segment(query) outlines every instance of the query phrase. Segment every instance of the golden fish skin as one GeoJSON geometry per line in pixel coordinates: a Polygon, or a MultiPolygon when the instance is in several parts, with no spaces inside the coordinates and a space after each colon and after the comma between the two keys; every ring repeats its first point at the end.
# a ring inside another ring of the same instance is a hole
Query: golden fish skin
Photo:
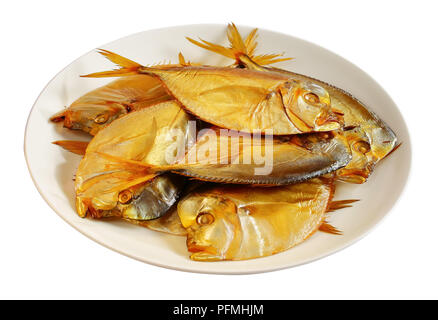
{"type": "MultiPolygon", "coordinates": [[[[92,141],[86,152],[87,161],[78,170],[82,190],[93,195],[95,205],[105,211],[104,194],[111,196],[111,207],[116,193],[102,191],[115,189],[110,184],[122,184],[127,188],[148,180],[155,176],[169,171],[197,179],[215,182],[266,185],[281,185],[299,182],[323,175],[346,166],[351,159],[350,151],[345,139],[340,135],[333,133],[317,133],[277,137],[257,135],[244,133],[240,134],[226,129],[210,128],[198,134],[198,139],[187,152],[188,138],[186,118],[181,117],[183,125],[178,125],[172,128],[180,128],[183,134],[176,137],[180,142],[177,147],[182,146],[184,150],[175,150],[173,142],[165,143],[169,128],[158,138],[148,137],[154,130],[147,131],[144,116],[133,116],[129,115],[118,120],[100,132],[92,141]],[[141,144],[136,143],[133,148],[125,139],[130,130],[145,133],[141,137],[141,144]],[[114,143],[114,133],[125,129],[120,143],[114,143]],[[165,156],[168,152],[179,155],[170,161],[165,156]],[[146,152],[148,156],[131,154],[132,150],[146,152]],[[110,132],[109,139],[105,137],[106,132],[110,132]],[[137,129],[132,129],[139,125],[144,127],[137,129]],[[116,124],[121,129],[114,129],[116,124]],[[97,150],[92,144],[99,146],[97,150]],[[87,164],[92,164],[89,169],[87,164]],[[156,144],[151,148],[152,143],[156,144]]],[[[149,122],[152,122],[154,112],[165,112],[159,109],[163,104],[148,109],[149,122]]],[[[173,101],[176,113],[178,105],[173,101]]],[[[178,110],[187,117],[182,108],[178,110]]],[[[165,118],[158,121],[165,124],[165,118]]]]}
{"type": "MultiPolygon", "coordinates": [[[[179,235],[185,234],[185,229],[182,227],[175,209],[173,214],[168,212],[180,195],[184,182],[182,177],[169,174],[165,174],[130,189],[133,193],[125,193],[125,197],[130,196],[122,202],[119,200],[114,209],[106,211],[92,211],[96,216],[93,218],[112,217],[121,217],[130,222],[138,224],[153,230],[179,235]]],[[[52,142],[71,152],[80,155],[85,155],[86,149],[88,142],[80,141],[57,141],[52,142]]]]}
{"type": "Polygon", "coordinates": [[[397,148],[397,138],[394,132],[380,118],[357,99],[343,90],[317,79],[300,74],[277,68],[263,66],[288,59],[282,58],[277,54],[255,56],[257,29],[253,30],[244,41],[234,24],[230,24],[227,30],[231,48],[226,48],[203,40],[199,42],[189,38],[187,39],[196,45],[208,50],[221,54],[236,60],[236,64],[241,68],[282,74],[303,81],[310,81],[323,88],[327,91],[330,97],[332,110],[343,116],[344,126],[344,134],[350,145],[353,158],[347,166],[337,172],[338,179],[352,183],[364,183],[372,172],[376,164],[397,148]]]}
{"type": "Polygon", "coordinates": [[[250,134],[238,135],[233,136],[233,132],[227,132],[231,135],[220,134],[221,130],[216,128],[200,137],[197,142],[181,160],[177,162],[175,167],[169,169],[173,172],[194,178],[214,182],[240,184],[273,185],[282,185],[300,182],[332,172],[347,165],[351,159],[351,154],[345,140],[342,136],[331,133],[316,133],[304,135],[274,137],[269,143],[264,136],[257,138],[250,134]],[[255,155],[272,155],[268,158],[263,158],[264,163],[255,155]]]}
{"type": "MultiPolygon", "coordinates": [[[[179,106],[176,102],[170,101],[131,113],[116,120],[102,130],[92,139],[87,148],[86,153],[77,170],[75,182],[77,212],[82,217],[89,215],[93,217],[100,217],[105,212],[109,212],[117,207],[118,203],[130,201],[133,195],[140,195],[145,183],[153,179],[157,174],[149,172],[142,164],[164,165],[168,163],[165,152],[170,144],[175,143],[166,139],[169,131],[176,129],[184,132],[188,129],[189,117],[179,106]],[[120,157],[125,162],[119,162],[120,157]]],[[[125,216],[130,218],[130,213],[125,216]]]]}
{"type": "Polygon", "coordinates": [[[104,217],[108,212],[111,216],[115,216],[130,220],[144,221],[157,219],[166,214],[169,210],[176,202],[180,196],[184,184],[184,180],[181,176],[165,174],[157,177],[135,188],[125,189],[122,194],[119,193],[119,199],[116,207],[109,212],[101,211],[101,213],[104,217]]]}
{"type": "Polygon", "coordinates": [[[59,122],[63,121],[64,127],[71,129],[80,130],[87,132],[94,135],[105,126],[121,116],[133,111],[148,107],[155,104],[173,99],[162,86],[160,81],[153,77],[147,77],[136,75],[116,80],[106,85],[91,91],[77,99],[66,109],[52,116],[51,120],[55,122],[59,122]]]}
{"type": "Polygon", "coordinates": [[[339,118],[331,111],[329,95],[323,88],[308,81],[299,81],[289,76],[278,73],[270,73],[253,70],[226,68],[228,67],[187,66],[162,69],[145,67],[109,51],[101,51],[107,58],[120,65],[122,69],[86,75],[90,77],[125,76],[138,73],[155,76],[160,80],[172,96],[176,98],[186,109],[201,119],[217,126],[230,129],[247,132],[273,130],[274,135],[288,135],[292,134],[335,130],[340,127],[339,118]]]}
{"type": "MultiPolygon", "coordinates": [[[[344,123],[343,134],[346,138],[350,146],[352,154],[352,160],[347,166],[337,172],[337,179],[351,183],[364,183],[372,173],[377,163],[383,159],[398,146],[398,141],[396,136],[390,127],[373,112],[357,99],[343,90],[319,80],[287,71],[281,71],[292,74],[298,78],[306,79],[310,79],[319,85],[323,87],[329,92],[333,109],[342,114],[344,123]]],[[[272,68],[275,71],[282,69],[272,68]]]]}
{"type": "Polygon", "coordinates": [[[322,178],[317,178],[299,184],[277,187],[255,188],[248,186],[216,186],[193,192],[178,202],[178,214],[183,225],[187,230],[187,249],[192,253],[190,258],[197,261],[240,260],[250,259],[272,255],[288,249],[302,242],[314,233],[324,222],[334,189],[332,179],[322,178]]]}

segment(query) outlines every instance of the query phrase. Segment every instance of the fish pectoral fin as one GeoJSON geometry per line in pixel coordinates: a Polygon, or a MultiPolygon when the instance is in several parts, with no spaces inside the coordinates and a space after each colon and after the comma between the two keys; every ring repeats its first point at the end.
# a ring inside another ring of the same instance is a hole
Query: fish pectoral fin
{"type": "Polygon", "coordinates": [[[337,228],[330,224],[325,220],[324,220],[322,224],[320,226],[318,230],[322,232],[329,233],[329,234],[342,235],[342,231],[338,230],[337,228]]]}
{"type": "Polygon", "coordinates": [[[351,200],[346,200],[332,201],[329,205],[326,212],[331,212],[345,208],[351,207],[353,206],[349,205],[360,200],[357,199],[349,199],[351,200]]]}
{"type": "Polygon", "coordinates": [[[78,141],[62,140],[58,140],[60,141],[56,141],[52,142],[52,143],[61,147],[66,150],[79,155],[85,155],[86,149],[89,143],[90,142],[82,141],[78,141]]]}

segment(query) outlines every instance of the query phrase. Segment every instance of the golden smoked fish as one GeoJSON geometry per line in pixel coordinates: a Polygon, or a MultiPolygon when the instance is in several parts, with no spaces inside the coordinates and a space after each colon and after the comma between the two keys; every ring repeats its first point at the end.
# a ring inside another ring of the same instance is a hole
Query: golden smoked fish
{"type": "Polygon", "coordinates": [[[340,127],[339,120],[330,107],[330,99],[328,93],[321,87],[309,81],[299,81],[285,74],[261,72],[256,70],[238,69],[223,67],[195,66],[186,66],[166,68],[153,68],[144,66],[106,50],[100,50],[102,54],[110,60],[120,66],[118,70],[94,73],[84,77],[100,77],[123,76],[139,74],[153,76],[160,80],[171,95],[179,101],[187,110],[208,123],[229,129],[248,132],[272,130],[274,135],[288,135],[292,134],[335,130],[340,127]]]}
{"type": "Polygon", "coordinates": [[[71,129],[81,130],[94,135],[101,129],[108,124],[119,117],[133,111],[148,107],[155,104],[173,99],[162,86],[160,81],[153,77],[147,77],[139,75],[135,75],[118,79],[106,85],[87,93],[75,101],[66,109],[52,116],[51,120],[55,122],[63,122],[64,127],[71,129]]]}
{"type": "Polygon", "coordinates": [[[333,179],[321,177],[297,184],[277,187],[254,188],[250,186],[211,186],[193,192],[178,202],[178,214],[184,227],[187,231],[187,246],[193,260],[202,261],[235,260],[243,260],[267,256],[281,252],[299,244],[309,237],[320,228],[324,231],[335,234],[341,233],[326,222],[327,212],[348,206],[353,200],[335,202],[331,200],[334,192],[333,179]]]}
{"type": "MultiPolygon", "coordinates": [[[[250,134],[238,135],[234,136],[233,133],[221,134],[218,128],[207,131],[200,135],[196,143],[185,153],[172,148],[172,152],[167,153],[179,154],[183,157],[172,160],[169,165],[157,165],[143,161],[132,160],[113,148],[109,149],[110,154],[104,151],[97,152],[87,149],[87,156],[94,165],[88,175],[91,180],[81,178],[84,187],[94,188],[93,180],[96,173],[96,163],[100,161],[98,169],[106,172],[110,169],[117,168],[117,173],[127,176],[121,178],[136,181],[145,181],[156,175],[171,172],[205,181],[238,184],[273,185],[281,185],[295,183],[303,181],[332,172],[347,165],[351,158],[350,151],[344,137],[335,133],[318,133],[302,135],[275,137],[270,141],[265,136],[255,137],[250,134]]],[[[123,117],[125,124],[136,119],[123,117]]],[[[102,181],[106,184],[113,183],[105,180],[110,176],[105,175],[102,181]]]]}
{"type": "Polygon", "coordinates": [[[108,214],[113,216],[120,212],[122,218],[144,220],[156,218],[165,213],[170,206],[176,201],[176,197],[179,192],[181,178],[173,177],[156,177],[157,174],[148,172],[134,163],[144,163],[158,165],[168,164],[165,152],[174,141],[166,139],[168,134],[171,130],[179,130],[184,133],[188,129],[189,117],[175,101],[162,103],[127,115],[113,122],[98,133],[89,144],[77,170],[75,182],[77,211],[80,216],[102,217],[108,214]],[[109,156],[117,158],[123,158],[126,162],[121,162],[108,158],[109,156]],[[156,201],[161,202],[154,208],[146,208],[152,206],[156,201]],[[134,204],[129,206],[124,204],[134,204]]]}
{"type": "MultiPolygon", "coordinates": [[[[131,197],[128,201],[124,200],[118,202],[116,208],[108,211],[100,211],[95,218],[102,217],[124,217],[125,221],[145,227],[152,230],[175,235],[185,235],[186,232],[181,223],[176,210],[175,202],[180,195],[183,183],[181,178],[170,174],[166,174],[157,177],[145,183],[139,188],[139,192],[131,197]],[[157,217],[159,218],[148,220],[139,220],[139,217],[157,217]]],[[[86,149],[88,142],[78,141],[56,141],[53,143],[71,152],[80,155],[85,155],[86,149]]]]}
{"type": "Polygon", "coordinates": [[[271,141],[265,136],[256,136],[249,134],[240,134],[236,132],[215,128],[209,130],[200,137],[196,143],[181,160],[177,161],[175,166],[168,168],[173,172],[202,180],[224,183],[267,185],[282,185],[300,182],[329,173],[345,166],[352,159],[344,137],[331,133],[318,133],[290,136],[272,137],[271,141]]]}
{"type": "Polygon", "coordinates": [[[202,40],[198,41],[188,38],[188,40],[196,45],[235,60],[237,67],[280,74],[302,81],[310,81],[323,88],[327,91],[330,97],[332,110],[342,116],[344,124],[343,132],[349,143],[353,157],[351,162],[344,168],[337,172],[338,180],[354,183],[362,183],[366,181],[377,163],[388,155],[398,147],[396,135],[378,116],[350,94],[334,86],[319,80],[300,74],[277,68],[263,66],[281,61],[288,60],[288,58],[278,58],[282,55],[277,54],[255,55],[257,32],[255,28],[244,41],[234,24],[230,24],[227,31],[230,44],[228,48],[202,40]]]}

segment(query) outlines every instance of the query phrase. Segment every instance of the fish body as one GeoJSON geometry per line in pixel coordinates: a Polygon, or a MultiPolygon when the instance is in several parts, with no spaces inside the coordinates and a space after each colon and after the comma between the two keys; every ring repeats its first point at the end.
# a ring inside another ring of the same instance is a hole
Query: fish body
{"type": "Polygon", "coordinates": [[[187,247],[191,253],[191,259],[199,261],[242,260],[267,256],[281,252],[301,243],[315,232],[324,224],[334,190],[333,179],[329,178],[317,178],[302,183],[278,187],[256,188],[249,186],[212,186],[193,192],[178,202],[178,214],[184,227],[187,231],[187,247]]]}
{"type": "Polygon", "coordinates": [[[143,66],[109,51],[100,51],[110,60],[120,65],[122,69],[86,75],[90,77],[125,76],[139,73],[154,76],[161,81],[168,92],[184,106],[187,110],[208,123],[229,129],[247,132],[273,130],[274,135],[287,135],[301,133],[337,130],[340,126],[338,117],[331,111],[329,95],[323,88],[308,81],[298,81],[285,74],[261,72],[256,70],[238,69],[223,67],[195,66],[185,66],[166,68],[152,68],[143,66]]]}
{"type": "MultiPolygon", "coordinates": [[[[120,199],[114,209],[105,211],[103,210],[92,210],[92,213],[97,215],[92,218],[116,217],[120,217],[129,222],[137,224],[153,230],[176,235],[185,235],[185,230],[182,226],[175,208],[170,210],[180,196],[182,188],[185,184],[182,177],[169,174],[164,174],[131,189],[133,191],[131,195],[125,193],[125,199],[120,199]],[[127,194],[131,199],[126,198],[127,194]]],[[[79,141],[64,141],[55,141],[54,143],[71,152],[80,155],[84,156],[89,142],[79,141]]]]}
{"type": "MultiPolygon", "coordinates": [[[[188,128],[189,117],[174,101],[170,101],[131,113],[115,121],[101,131],[91,140],[77,170],[75,182],[77,212],[82,217],[89,215],[95,217],[99,217],[109,212],[113,215],[113,208],[123,212],[123,217],[144,220],[152,217],[157,218],[156,214],[145,213],[147,208],[138,210],[143,203],[153,204],[148,199],[163,197],[163,202],[167,205],[174,204],[169,198],[175,197],[177,187],[166,187],[161,178],[152,180],[158,175],[150,172],[138,163],[144,163],[158,165],[168,164],[165,152],[170,144],[175,142],[167,139],[167,134],[172,130],[179,130],[184,133],[188,128]],[[145,189],[145,183],[153,181],[152,189],[145,189]],[[130,203],[130,207],[121,206],[120,203],[130,203]],[[121,157],[125,162],[117,161],[121,157]],[[139,200],[131,204],[132,199],[139,200]]],[[[157,211],[164,213],[162,209],[157,211]]],[[[161,204],[156,207],[161,208],[161,204]]]]}
{"type": "Polygon", "coordinates": [[[156,176],[168,172],[172,172],[198,179],[214,182],[265,185],[281,185],[299,182],[331,172],[346,166],[351,159],[350,151],[343,136],[331,133],[320,133],[275,137],[259,136],[248,134],[234,135],[232,131],[212,127],[203,133],[193,145],[189,148],[189,117],[175,101],[165,103],[132,113],[115,121],[98,133],[87,147],[86,153],[77,171],[76,179],[78,210],[83,215],[86,209],[91,207],[101,210],[109,210],[114,207],[117,201],[117,194],[125,188],[132,188],[151,179],[156,176]],[[168,134],[177,129],[180,134],[170,139],[168,134]],[[168,159],[169,154],[181,155],[168,159]],[[181,152],[180,146],[184,147],[181,152]]]}
{"type": "Polygon", "coordinates": [[[133,111],[148,107],[155,104],[173,99],[162,86],[160,82],[156,78],[134,75],[124,78],[118,79],[106,85],[91,91],[77,99],[66,109],[52,116],[51,120],[55,122],[62,122],[66,128],[84,131],[94,135],[101,129],[119,117],[133,111]]]}
{"type": "Polygon", "coordinates": [[[182,159],[177,162],[175,167],[170,169],[174,172],[201,180],[224,183],[266,185],[282,185],[300,182],[332,172],[347,165],[352,158],[347,144],[343,136],[330,133],[317,133],[302,135],[274,137],[270,140],[264,136],[257,137],[249,134],[240,135],[235,132],[227,131],[227,134],[222,134],[220,129],[212,130],[204,134],[182,159]]]}
{"type": "Polygon", "coordinates": [[[343,90],[320,80],[307,76],[278,68],[265,66],[266,65],[280,61],[288,60],[288,58],[279,58],[280,54],[255,55],[257,33],[257,29],[253,30],[244,41],[234,24],[230,24],[227,31],[230,44],[229,48],[214,44],[204,40],[198,41],[188,38],[189,41],[203,48],[234,59],[237,67],[272,73],[281,74],[302,81],[307,81],[323,88],[330,96],[332,110],[343,118],[343,133],[349,143],[353,157],[351,162],[344,168],[337,172],[337,179],[353,183],[361,183],[365,182],[373,170],[376,164],[398,147],[397,137],[388,125],[362,103],[350,94],[343,90]]]}
{"type": "MultiPolygon", "coordinates": [[[[137,221],[139,222],[159,219],[168,212],[171,207],[176,203],[180,196],[184,183],[184,179],[176,175],[161,175],[151,179],[148,181],[126,189],[119,193],[118,200],[115,206],[111,210],[96,209],[92,207],[88,210],[89,217],[97,219],[98,218],[118,217],[130,221],[137,221]]],[[[154,225],[158,228],[159,223],[157,221],[154,225]]]]}

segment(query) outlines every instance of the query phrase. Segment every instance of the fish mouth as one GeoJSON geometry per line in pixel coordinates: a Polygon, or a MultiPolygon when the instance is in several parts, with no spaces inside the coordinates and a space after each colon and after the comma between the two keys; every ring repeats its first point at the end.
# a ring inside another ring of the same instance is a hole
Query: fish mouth
{"type": "Polygon", "coordinates": [[[196,253],[202,253],[216,256],[217,254],[217,252],[216,248],[210,245],[203,245],[196,243],[196,241],[191,238],[187,238],[187,247],[189,252],[196,253]]]}
{"type": "Polygon", "coordinates": [[[352,169],[342,169],[338,171],[338,175],[339,179],[345,182],[357,184],[362,184],[366,182],[370,174],[370,171],[365,169],[364,170],[352,169]]]}
{"type": "Polygon", "coordinates": [[[222,256],[216,255],[211,254],[203,252],[196,252],[198,253],[194,253],[190,256],[191,260],[203,262],[203,261],[208,262],[215,261],[219,261],[224,260],[222,256]]]}
{"type": "Polygon", "coordinates": [[[329,113],[331,114],[325,114],[321,116],[318,117],[315,122],[317,126],[322,127],[328,125],[341,126],[341,118],[335,114],[333,113],[329,113]]]}

